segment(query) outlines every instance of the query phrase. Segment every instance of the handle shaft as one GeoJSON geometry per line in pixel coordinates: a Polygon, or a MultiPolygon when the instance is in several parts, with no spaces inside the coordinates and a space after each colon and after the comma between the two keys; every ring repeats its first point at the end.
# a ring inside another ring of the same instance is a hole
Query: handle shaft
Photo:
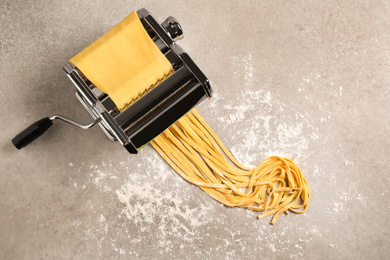
{"type": "Polygon", "coordinates": [[[17,149],[20,149],[26,146],[36,139],[40,136],[53,125],[52,119],[51,121],[50,118],[46,117],[34,123],[20,133],[12,139],[12,142],[17,149]]]}

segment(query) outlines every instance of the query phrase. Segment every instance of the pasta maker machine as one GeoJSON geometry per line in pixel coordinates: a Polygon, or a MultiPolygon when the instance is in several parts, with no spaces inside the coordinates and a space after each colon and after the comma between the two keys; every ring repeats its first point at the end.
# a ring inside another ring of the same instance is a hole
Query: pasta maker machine
{"type": "Polygon", "coordinates": [[[120,142],[131,154],[136,154],[138,150],[161,133],[199,103],[212,94],[212,90],[207,78],[189,56],[175,41],[183,37],[182,28],[175,18],[169,17],[160,25],[146,9],[137,10],[138,17],[150,37],[172,65],[174,72],[151,90],[126,109],[120,112],[108,95],[98,90],[79,69],[69,62],[63,68],[66,74],[76,87],[76,97],[93,118],[93,122],[87,125],[83,125],[65,117],[57,115],[44,118],[36,122],[17,135],[12,141],[16,148],[21,149],[43,134],[53,123],[57,119],[79,127],[83,129],[89,129],[98,124],[110,140],[120,142]]]}

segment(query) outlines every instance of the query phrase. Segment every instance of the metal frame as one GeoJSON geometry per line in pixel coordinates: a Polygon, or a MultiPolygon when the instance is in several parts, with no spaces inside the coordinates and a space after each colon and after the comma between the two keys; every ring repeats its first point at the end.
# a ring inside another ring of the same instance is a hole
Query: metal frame
{"type": "MultiPolygon", "coordinates": [[[[76,97],[84,107],[90,114],[94,120],[90,125],[83,126],[69,119],[58,116],[53,117],[80,127],[86,129],[98,124],[110,140],[114,141],[118,141],[131,153],[137,153],[138,149],[132,142],[126,132],[114,118],[120,115],[118,118],[126,118],[126,112],[129,108],[120,113],[108,96],[96,89],[93,85],[83,74],[79,69],[69,62],[63,69],[76,88],[76,97]]],[[[142,9],[137,12],[141,22],[155,43],[168,59],[171,63],[174,69],[177,70],[182,67],[186,67],[189,72],[196,80],[196,84],[200,84],[203,88],[205,96],[210,97],[212,91],[208,80],[188,55],[180,46],[175,43],[175,40],[182,38],[183,33],[180,25],[173,17],[169,17],[160,25],[151,15],[146,9],[142,9]]],[[[136,102],[142,102],[143,97],[136,102]]]]}

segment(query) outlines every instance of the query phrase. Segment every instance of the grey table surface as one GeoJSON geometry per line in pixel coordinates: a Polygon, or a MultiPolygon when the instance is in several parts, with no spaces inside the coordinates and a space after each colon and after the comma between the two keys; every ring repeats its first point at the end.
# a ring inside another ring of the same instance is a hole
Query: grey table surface
{"type": "Polygon", "coordinates": [[[389,235],[390,134],[390,1],[384,1],[170,1],[34,1],[0,0],[0,103],[1,107],[0,144],[0,259],[278,259],[389,259],[389,235]],[[269,224],[270,218],[257,220],[258,213],[243,209],[225,207],[210,198],[198,188],[184,181],[161,159],[151,146],[147,146],[136,156],[128,154],[118,143],[109,141],[99,128],[84,131],[62,123],[55,124],[46,134],[26,148],[17,151],[10,140],[22,129],[38,119],[60,113],[85,123],[91,119],[74,96],[75,89],[62,70],[63,65],[72,57],[133,11],[145,7],[161,22],[172,14],[181,24],[186,35],[179,43],[194,59],[210,80],[215,92],[213,99],[202,103],[197,109],[236,157],[244,164],[254,166],[270,155],[288,156],[299,165],[312,190],[309,209],[303,214],[281,216],[274,226],[269,224]]]}

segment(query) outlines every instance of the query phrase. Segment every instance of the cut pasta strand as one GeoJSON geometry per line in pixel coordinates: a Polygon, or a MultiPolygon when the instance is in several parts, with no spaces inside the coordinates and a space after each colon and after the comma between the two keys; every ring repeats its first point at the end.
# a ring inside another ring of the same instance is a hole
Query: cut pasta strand
{"type": "Polygon", "coordinates": [[[151,142],[154,148],[171,167],[182,177],[187,181],[199,187],[211,197],[229,207],[242,207],[263,213],[257,217],[262,218],[273,214],[270,224],[274,224],[280,215],[289,211],[296,213],[302,213],[306,211],[310,194],[310,189],[307,182],[297,165],[289,159],[275,156],[270,157],[261,162],[258,166],[252,169],[244,166],[237,161],[228,151],[216,135],[195,110],[193,109],[151,142]]]}

